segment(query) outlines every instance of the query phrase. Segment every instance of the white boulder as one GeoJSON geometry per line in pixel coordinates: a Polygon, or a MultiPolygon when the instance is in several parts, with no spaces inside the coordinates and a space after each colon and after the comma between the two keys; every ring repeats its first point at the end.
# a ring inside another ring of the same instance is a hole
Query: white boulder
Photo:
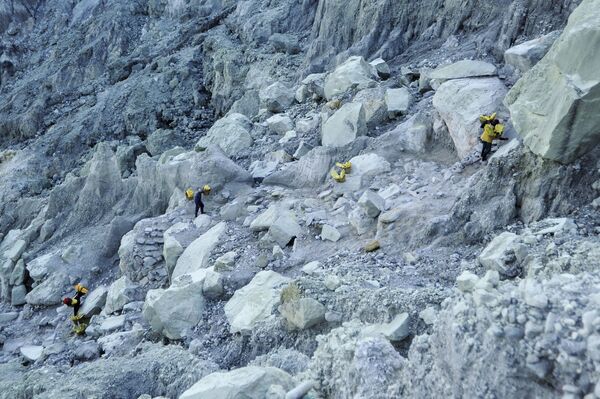
{"type": "Polygon", "coordinates": [[[189,274],[185,274],[174,280],[169,289],[155,289],[148,291],[142,313],[145,320],[149,323],[153,330],[162,334],[170,339],[180,339],[185,335],[186,331],[199,323],[204,311],[206,301],[202,293],[205,280],[209,273],[216,273],[210,269],[201,269],[189,274]]]}
{"type": "Polygon", "coordinates": [[[103,310],[105,314],[111,314],[116,312],[122,310],[124,306],[134,300],[134,291],[138,288],[135,284],[131,282],[127,276],[122,276],[111,284],[107,293],[105,305],[103,310]]]}
{"type": "Polygon", "coordinates": [[[255,218],[250,225],[250,230],[257,232],[268,230],[275,221],[279,216],[280,211],[278,205],[271,205],[267,210],[262,213],[255,218]]]}
{"type": "Polygon", "coordinates": [[[387,323],[368,326],[363,330],[363,335],[368,335],[381,334],[387,339],[392,342],[400,342],[409,336],[409,329],[410,325],[408,313],[401,313],[394,318],[391,322],[387,323]]]}
{"type": "Polygon", "coordinates": [[[480,127],[479,116],[497,111],[501,106],[507,90],[501,80],[495,77],[493,78],[467,79],[451,80],[442,84],[435,93],[433,100],[433,104],[447,126],[460,158],[464,158],[478,142],[480,127]]]}
{"type": "Polygon", "coordinates": [[[294,124],[291,118],[284,114],[276,114],[265,121],[269,129],[275,133],[283,136],[285,133],[294,129],[294,124]]]}
{"type": "Polygon", "coordinates": [[[282,212],[269,228],[268,233],[271,239],[281,247],[285,247],[289,244],[291,240],[300,235],[302,231],[301,227],[292,213],[288,211],[286,212],[282,212]]]}
{"type": "Polygon", "coordinates": [[[471,272],[467,271],[463,271],[457,278],[456,281],[458,289],[463,292],[470,292],[474,290],[476,285],[479,281],[479,277],[471,272]]]}
{"type": "Polygon", "coordinates": [[[455,63],[437,68],[431,72],[430,77],[434,82],[434,88],[444,82],[449,80],[456,79],[474,77],[488,77],[497,75],[497,68],[492,64],[483,61],[473,60],[462,60],[455,63]]]}
{"type": "Polygon", "coordinates": [[[249,148],[253,142],[250,132],[252,128],[252,124],[246,116],[236,113],[232,113],[217,121],[210,129],[205,136],[200,139],[196,145],[197,149],[204,149],[213,144],[218,145],[227,155],[231,157],[236,155],[242,151],[249,148]]]}
{"type": "Polygon", "coordinates": [[[272,315],[273,311],[279,304],[282,289],[289,283],[289,279],[273,271],[261,271],[252,279],[248,285],[236,291],[232,297],[225,306],[225,313],[230,325],[230,331],[233,333],[237,332],[250,333],[256,324],[272,315]]]}
{"type": "Polygon", "coordinates": [[[7,250],[5,251],[3,255],[5,259],[9,259],[13,261],[13,262],[17,262],[18,261],[25,250],[27,246],[27,244],[25,240],[19,239],[7,250]]]}
{"type": "Polygon", "coordinates": [[[34,362],[41,358],[43,353],[44,348],[43,346],[33,345],[25,345],[19,348],[21,354],[27,361],[34,362]]]}
{"type": "Polygon", "coordinates": [[[388,79],[391,75],[391,73],[389,65],[382,58],[378,58],[370,62],[370,65],[374,67],[379,77],[383,79],[388,79]]]}
{"type": "Polygon", "coordinates": [[[528,41],[512,47],[505,51],[504,56],[506,64],[513,66],[522,72],[526,72],[539,62],[546,54],[558,37],[560,32],[553,32],[541,37],[528,41]]]}
{"type": "Polygon", "coordinates": [[[374,128],[384,122],[388,117],[385,97],[386,91],[381,87],[374,87],[376,88],[363,89],[354,96],[353,103],[362,103],[365,113],[365,121],[368,128],[374,128]]]}
{"type": "Polygon", "coordinates": [[[203,378],[183,393],[178,399],[264,399],[268,398],[267,394],[271,386],[276,385],[283,387],[286,391],[294,388],[294,382],[291,376],[287,373],[277,368],[267,367],[248,366],[227,372],[215,372],[203,378]]]}
{"type": "Polygon", "coordinates": [[[334,96],[341,95],[351,89],[363,89],[374,85],[376,76],[374,70],[375,68],[366,62],[363,57],[357,56],[353,56],[336,68],[333,72],[329,74],[325,80],[324,93],[327,100],[331,100],[334,96]]]}
{"type": "Polygon", "coordinates": [[[326,310],[324,306],[313,298],[301,298],[300,299],[287,302],[279,306],[279,312],[283,315],[290,325],[298,329],[306,329],[318,324],[325,320],[325,314],[326,310]]]}
{"type": "Polygon", "coordinates": [[[103,307],[105,306],[108,290],[107,286],[99,286],[89,293],[84,297],[83,304],[78,313],[86,317],[90,317],[101,312],[103,307]]]}
{"type": "Polygon", "coordinates": [[[336,242],[341,238],[341,234],[338,229],[334,227],[327,224],[322,225],[321,235],[320,236],[322,240],[326,240],[334,242],[336,242]]]}
{"type": "Polygon", "coordinates": [[[358,137],[366,134],[367,130],[364,107],[359,103],[349,103],[344,105],[338,110],[323,124],[321,134],[321,141],[323,146],[338,147],[342,147],[352,142],[358,137]]]}
{"type": "Polygon", "coordinates": [[[351,173],[353,175],[376,175],[387,172],[391,171],[391,164],[382,157],[374,153],[368,153],[353,157],[350,161],[352,166],[351,173]]]}
{"type": "Polygon", "coordinates": [[[368,216],[372,218],[376,218],[381,212],[385,210],[385,200],[378,194],[370,190],[366,190],[363,194],[358,201],[358,203],[365,211],[368,216]]]}
{"type": "Polygon", "coordinates": [[[408,90],[404,87],[400,88],[392,89],[387,89],[385,93],[385,103],[387,107],[388,115],[391,118],[395,118],[396,116],[406,114],[412,103],[412,96],[408,90]]]}
{"type": "Polygon", "coordinates": [[[600,14],[597,0],[584,0],[571,15],[568,23],[561,35],[544,58],[523,76],[510,91],[505,102],[510,110],[512,123],[523,139],[524,144],[534,153],[544,158],[564,163],[572,162],[595,147],[600,141],[599,117],[600,91],[600,52],[595,50],[600,48],[600,14]]]}
{"type": "Polygon", "coordinates": [[[225,222],[220,222],[189,245],[178,259],[172,274],[171,279],[173,280],[179,276],[197,271],[197,270],[205,268],[208,266],[208,260],[211,253],[220,241],[222,236],[225,232],[227,226],[225,222]]]}
{"type": "Polygon", "coordinates": [[[526,246],[520,243],[520,237],[513,233],[507,232],[503,232],[492,240],[481,253],[478,258],[481,265],[488,269],[497,271],[504,276],[513,277],[520,273],[520,266],[527,255],[528,251],[526,246]]]}
{"type": "Polygon", "coordinates": [[[292,89],[291,89],[280,82],[276,82],[258,91],[261,104],[264,107],[269,111],[275,113],[279,113],[291,106],[295,99],[295,94],[292,89]]]}

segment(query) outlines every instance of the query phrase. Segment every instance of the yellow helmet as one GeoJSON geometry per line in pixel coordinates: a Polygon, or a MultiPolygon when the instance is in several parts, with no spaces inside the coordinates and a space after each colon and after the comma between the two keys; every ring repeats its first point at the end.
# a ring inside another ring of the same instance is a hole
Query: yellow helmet
{"type": "Polygon", "coordinates": [[[211,191],[211,187],[207,184],[208,185],[204,185],[202,189],[204,191],[202,192],[209,193],[211,191]]]}

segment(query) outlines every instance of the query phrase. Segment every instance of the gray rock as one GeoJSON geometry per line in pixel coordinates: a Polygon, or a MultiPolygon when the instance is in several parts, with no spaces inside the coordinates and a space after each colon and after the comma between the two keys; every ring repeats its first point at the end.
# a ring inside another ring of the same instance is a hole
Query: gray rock
{"type": "Polygon", "coordinates": [[[353,102],[362,104],[365,112],[365,121],[369,129],[375,128],[381,124],[387,119],[388,115],[385,97],[387,91],[380,87],[361,90],[354,97],[353,102]]]}
{"type": "Polygon", "coordinates": [[[222,296],[224,292],[223,283],[223,277],[218,273],[210,271],[206,275],[203,286],[202,291],[205,297],[211,299],[216,299],[222,296]]]}
{"type": "Polygon", "coordinates": [[[27,290],[25,286],[23,285],[17,285],[19,286],[14,286],[12,289],[11,300],[11,305],[13,306],[17,306],[25,304],[26,302],[25,296],[27,295],[27,290]]]}
{"type": "Polygon", "coordinates": [[[479,134],[474,133],[480,131],[479,115],[488,114],[499,110],[507,90],[503,83],[497,78],[482,78],[480,79],[458,79],[445,82],[438,89],[433,99],[433,104],[445,122],[447,126],[460,158],[464,158],[478,141],[479,134]]]}
{"type": "Polygon", "coordinates": [[[188,274],[184,274],[174,279],[172,285],[167,289],[156,289],[148,291],[143,309],[143,317],[151,326],[154,331],[158,332],[171,339],[180,339],[186,335],[188,330],[198,324],[203,314],[206,301],[202,292],[207,275],[215,272],[210,269],[199,269],[188,274]]]}
{"type": "Polygon", "coordinates": [[[374,153],[366,153],[354,157],[350,159],[351,167],[351,174],[354,176],[358,175],[362,176],[373,175],[378,175],[387,172],[391,171],[391,166],[389,162],[384,158],[374,153]]]}
{"type": "Polygon", "coordinates": [[[27,246],[27,242],[23,240],[17,240],[9,249],[5,251],[3,255],[5,259],[9,259],[13,262],[17,262],[18,261],[25,250],[27,246]]]}
{"type": "Polygon", "coordinates": [[[100,351],[98,343],[94,341],[87,341],[78,344],[74,351],[74,358],[81,361],[88,361],[93,360],[99,357],[100,351]]]}
{"type": "Polygon", "coordinates": [[[344,105],[338,110],[323,124],[321,134],[321,142],[323,146],[338,147],[342,147],[354,141],[357,137],[365,135],[367,131],[365,113],[363,105],[359,103],[349,103],[344,105]]]}
{"type": "Polygon", "coordinates": [[[19,314],[19,312],[9,312],[5,313],[0,313],[0,325],[2,324],[6,324],[18,318],[19,314]]]}
{"type": "Polygon", "coordinates": [[[13,269],[9,280],[10,284],[14,286],[22,284],[24,282],[25,272],[25,266],[24,262],[21,258],[16,264],[13,269]]]}
{"type": "Polygon", "coordinates": [[[385,93],[385,102],[387,109],[389,118],[394,118],[400,115],[406,114],[411,105],[413,101],[412,97],[410,93],[406,88],[402,87],[397,89],[387,89],[385,93]]]}
{"type": "Polygon", "coordinates": [[[234,156],[242,151],[246,150],[252,145],[253,141],[250,132],[252,128],[252,124],[247,117],[241,114],[232,113],[217,121],[211,128],[206,135],[200,139],[196,145],[196,148],[203,149],[207,148],[210,144],[216,144],[229,156],[234,156]]]}
{"type": "Polygon", "coordinates": [[[116,330],[123,328],[125,324],[126,318],[124,314],[119,316],[112,316],[107,318],[102,321],[99,328],[104,333],[109,333],[116,330]]]}
{"type": "Polygon", "coordinates": [[[512,47],[505,51],[504,56],[505,63],[513,66],[522,72],[527,72],[543,58],[559,36],[560,32],[556,31],[535,39],[527,41],[512,47]]]}
{"type": "Polygon", "coordinates": [[[122,276],[111,284],[108,290],[106,297],[105,305],[103,310],[105,314],[109,315],[122,310],[125,305],[135,300],[136,296],[135,292],[138,287],[129,280],[127,276],[122,276]]]}
{"type": "Polygon", "coordinates": [[[376,70],[379,77],[383,79],[388,79],[391,75],[390,68],[388,64],[381,58],[378,58],[370,62],[370,66],[371,64],[376,70]]]}
{"type": "Polygon", "coordinates": [[[544,58],[521,78],[508,94],[505,102],[511,112],[512,123],[528,148],[536,154],[545,158],[564,163],[572,162],[595,147],[594,143],[598,143],[600,138],[596,120],[590,115],[595,115],[599,98],[600,71],[597,67],[598,59],[588,50],[600,46],[597,30],[599,15],[595,12],[597,5],[594,0],[584,1],[571,15],[568,23],[561,35],[544,58]],[[552,115],[552,118],[540,118],[539,115],[552,115]]]}
{"type": "Polygon", "coordinates": [[[481,265],[488,269],[495,270],[504,276],[513,277],[521,271],[521,264],[524,260],[527,254],[526,248],[520,244],[520,239],[516,234],[508,232],[504,232],[493,239],[480,254],[478,258],[481,265]]]}
{"type": "Polygon", "coordinates": [[[280,302],[280,298],[283,287],[289,283],[289,279],[273,271],[260,271],[252,280],[248,285],[236,291],[232,298],[225,304],[225,314],[230,325],[230,331],[233,333],[237,332],[250,333],[257,324],[271,315],[280,302]]]}
{"type": "Polygon", "coordinates": [[[294,129],[294,125],[293,122],[289,116],[281,114],[278,114],[273,116],[266,120],[266,123],[269,129],[275,133],[283,136],[287,132],[294,129]]]}
{"type": "Polygon", "coordinates": [[[331,226],[325,223],[322,227],[320,236],[322,240],[326,240],[334,242],[337,242],[341,237],[341,233],[336,228],[331,226]]]}
{"type": "Polygon", "coordinates": [[[358,203],[365,211],[367,215],[371,218],[376,218],[381,212],[385,210],[385,200],[376,193],[370,190],[366,190],[363,194],[358,201],[358,203]]]}
{"type": "Polygon", "coordinates": [[[226,372],[219,372],[208,375],[199,381],[181,395],[179,399],[228,398],[232,398],[243,397],[249,399],[265,399],[271,386],[276,385],[282,386],[286,390],[291,390],[294,386],[294,382],[291,376],[282,370],[271,367],[263,367],[249,366],[226,372]]]}
{"type": "Polygon", "coordinates": [[[83,304],[78,313],[86,317],[90,317],[93,315],[100,313],[105,305],[106,300],[108,291],[108,288],[104,286],[99,286],[92,291],[87,294],[84,298],[83,304]]]}
{"type": "Polygon", "coordinates": [[[295,159],[299,159],[301,158],[313,149],[313,147],[305,142],[301,141],[293,155],[294,160],[295,159]]]}
{"type": "Polygon", "coordinates": [[[44,348],[43,346],[33,345],[25,345],[20,348],[20,353],[27,361],[34,362],[38,360],[42,357],[44,348]]]}
{"type": "Polygon", "coordinates": [[[371,87],[375,84],[375,79],[376,75],[375,68],[366,62],[363,57],[354,56],[349,58],[328,75],[325,81],[324,92],[326,99],[330,100],[335,96],[341,95],[351,89],[363,89],[371,87]]]}
{"type": "Polygon", "coordinates": [[[301,235],[302,229],[291,212],[281,212],[278,217],[271,225],[268,231],[270,238],[282,248],[287,246],[291,241],[293,239],[301,235]]]}
{"type": "Polygon", "coordinates": [[[301,299],[286,302],[279,307],[279,311],[292,326],[299,329],[306,329],[314,326],[324,321],[326,308],[320,303],[314,299],[310,298],[299,298],[301,299]]]}
{"type": "Polygon", "coordinates": [[[196,271],[207,267],[210,254],[219,243],[223,234],[225,233],[227,227],[225,222],[221,222],[215,226],[194,241],[189,245],[178,259],[172,274],[171,279],[173,280],[178,277],[185,274],[192,273],[196,271]]]}
{"type": "Polygon", "coordinates": [[[26,300],[28,304],[36,306],[55,306],[61,303],[61,297],[65,290],[69,281],[67,277],[60,273],[54,273],[31,290],[26,296],[26,300]]]}
{"type": "Polygon", "coordinates": [[[475,77],[488,77],[497,75],[497,68],[493,65],[484,61],[472,60],[463,60],[449,65],[440,67],[431,72],[430,78],[436,81],[433,89],[437,89],[436,85],[438,86],[448,80],[475,77]]]}
{"type": "Polygon", "coordinates": [[[464,271],[457,277],[456,281],[458,289],[464,292],[470,292],[474,290],[476,285],[479,280],[478,276],[468,271],[464,271]]]}
{"type": "Polygon", "coordinates": [[[264,88],[259,91],[259,97],[262,105],[269,111],[275,113],[284,112],[287,108],[291,106],[295,99],[293,91],[289,88],[280,82],[276,82],[271,85],[264,88]]]}

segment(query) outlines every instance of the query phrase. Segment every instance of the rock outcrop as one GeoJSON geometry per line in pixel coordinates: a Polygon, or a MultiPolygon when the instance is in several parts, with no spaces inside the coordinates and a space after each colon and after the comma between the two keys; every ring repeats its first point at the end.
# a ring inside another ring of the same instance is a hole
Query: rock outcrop
{"type": "Polygon", "coordinates": [[[600,135],[594,115],[600,105],[600,75],[598,53],[589,49],[599,47],[600,15],[598,11],[598,2],[594,0],[584,0],[569,18],[569,22],[544,59],[523,76],[507,95],[506,104],[510,110],[513,124],[527,146],[534,153],[545,158],[563,163],[571,163],[594,148],[600,140],[600,135]]]}
{"type": "Polygon", "coordinates": [[[238,290],[225,306],[225,313],[229,322],[231,332],[241,332],[245,334],[250,333],[256,324],[270,316],[280,302],[281,291],[290,280],[273,271],[262,271],[257,274],[248,285],[238,290]]]}
{"type": "Polygon", "coordinates": [[[445,82],[436,91],[432,103],[445,122],[455,145],[458,155],[462,158],[466,156],[477,142],[480,130],[479,115],[496,112],[501,108],[503,100],[507,92],[505,85],[497,78],[482,78],[478,79],[458,79],[445,82]]]}

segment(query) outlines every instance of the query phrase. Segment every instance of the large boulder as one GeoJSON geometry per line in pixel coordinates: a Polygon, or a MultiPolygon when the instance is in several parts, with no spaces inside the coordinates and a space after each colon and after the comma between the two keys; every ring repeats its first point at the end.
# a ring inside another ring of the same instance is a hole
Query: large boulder
{"type": "Polygon", "coordinates": [[[403,88],[387,89],[385,93],[385,102],[387,109],[389,118],[393,118],[396,116],[406,114],[413,101],[412,96],[406,87],[401,87],[403,88]]]}
{"type": "Polygon", "coordinates": [[[314,299],[310,298],[301,298],[299,299],[286,302],[279,307],[279,311],[283,315],[290,325],[298,329],[306,329],[318,324],[325,320],[326,307],[314,299]]]}
{"type": "Polygon", "coordinates": [[[149,323],[153,330],[162,334],[170,339],[179,339],[185,336],[187,330],[192,328],[200,322],[205,306],[206,301],[202,293],[205,280],[210,273],[216,273],[211,269],[201,269],[189,274],[185,274],[174,280],[169,289],[156,289],[148,291],[143,309],[143,317],[149,323]]]}
{"type": "Polygon", "coordinates": [[[266,120],[266,124],[270,130],[282,136],[287,132],[294,129],[294,124],[290,117],[284,114],[276,114],[266,120]]]}
{"type": "Polygon", "coordinates": [[[298,223],[294,215],[290,210],[285,212],[281,212],[278,218],[274,220],[269,229],[268,233],[271,239],[282,248],[286,246],[295,238],[299,236],[302,232],[301,226],[298,223]]]}
{"type": "Polygon", "coordinates": [[[387,118],[386,95],[386,91],[381,87],[363,89],[354,96],[353,102],[362,104],[365,112],[365,121],[368,128],[374,128],[384,122],[387,118]]]}
{"type": "Polygon", "coordinates": [[[90,317],[101,312],[105,304],[107,296],[108,290],[107,286],[99,286],[84,297],[83,304],[78,312],[86,317],[90,317]]]}
{"type": "Polygon", "coordinates": [[[280,386],[286,391],[291,390],[294,386],[294,382],[291,376],[287,373],[277,368],[271,367],[265,367],[249,366],[226,372],[219,372],[213,373],[203,378],[182,394],[178,399],[243,399],[263,399],[268,398],[268,393],[271,386],[276,385],[280,386]]]}
{"type": "Polygon", "coordinates": [[[272,315],[274,309],[279,305],[280,301],[281,292],[285,285],[289,283],[289,279],[273,271],[261,271],[251,280],[249,284],[235,292],[235,293],[225,306],[225,314],[229,322],[231,333],[235,332],[250,333],[256,324],[272,315]]]}
{"type": "Polygon", "coordinates": [[[135,300],[136,298],[136,291],[139,287],[129,280],[127,276],[122,276],[122,277],[113,282],[110,286],[107,293],[104,309],[103,308],[104,313],[109,314],[122,310],[125,305],[135,300]]]}
{"type": "Polygon", "coordinates": [[[343,106],[330,117],[322,126],[321,141],[324,146],[337,147],[342,147],[352,142],[358,137],[366,134],[367,130],[364,107],[361,103],[348,103],[343,106]]]}
{"type": "Polygon", "coordinates": [[[382,157],[374,153],[369,153],[365,154],[359,155],[350,159],[350,162],[352,166],[351,173],[353,175],[378,175],[382,173],[389,172],[391,169],[391,164],[382,157]]]}
{"type": "Polygon", "coordinates": [[[464,158],[478,141],[480,128],[479,115],[497,111],[501,106],[507,90],[502,81],[495,77],[493,78],[465,79],[450,80],[444,83],[439,87],[433,99],[433,104],[446,124],[456,148],[459,157],[464,158]]]}
{"type": "Polygon", "coordinates": [[[519,236],[513,233],[507,232],[503,232],[492,240],[481,253],[478,259],[482,266],[488,269],[497,271],[502,275],[506,277],[514,277],[521,273],[522,269],[521,265],[528,253],[526,246],[520,242],[519,236]]]}
{"type": "Polygon", "coordinates": [[[484,77],[497,75],[497,68],[493,65],[484,61],[472,60],[463,60],[449,65],[440,67],[431,72],[430,77],[434,82],[434,88],[438,86],[442,83],[449,80],[472,77],[484,77]]]}
{"type": "Polygon", "coordinates": [[[353,56],[340,65],[331,73],[327,77],[325,81],[324,92],[326,99],[330,100],[335,96],[341,95],[351,89],[362,89],[373,86],[377,76],[374,67],[365,61],[363,57],[357,56],[353,56]]]}
{"type": "Polygon", "coordinates": [[[280,82],[276,82],[264,88],[259,91],[259,96],[261,103],[261,105],[271,112],[276,113],[282,112],[292,105],[295,99],[293,90],[289,88],[280,82]]]}
{"type": "Polygon", "coordinates": [[[231,157],[236,155],[242,151],[247,149],[252,145],[253,141],[250,132],[252,129],[252,124],[246,116],[236,113],[231,113],[214,123],[206,135],[198,141],[196,148],[203,149],[212,144],[218,145],[227,155],[231,157]]]}
{"type": "Polygon", "coordinates": [[[302,188],[317,187],[321,185],[325,179],[334,160],[335,149],[320,146],[308,151],[298,162],[289,163],[280,170],[266,177],[263,183],[265,184],[280,185],[292,188],[302,188]]]}
{"type": "Polygon", "coordinates": [[[36,306],[55,306],[60,304],[62,297],[69,280],[63,273],[55,272],[29,292],[26,296],[26,300],[28,304],[36,306]]]}
{"type": "Polygon", "coordinates": [[[422,113],[418,113],[376,139],[376,144],[373,145],[385,158],[391,161],[396,161],[404,150],[420,153],[425,151],[428,143],[432,136],[433,130],[433,125],[431,119],[422,113]]]}
{"type": "Polygon", "coordinates": [[[504,57],[506,64],[513,66],[522,72],[527,72],[543,58],[561,33],[557,31],[543,36],[520,44],[510,48],[504,52],[504,57]]]}
{"type": "Polygon", "coordinates": [[[519,80],[506,97],[506,104],[510,109],[513,125],[522,137],[525,144],[531,151],[542,157],[563,163],[570,163],[595,147],[600,141],[599,117],[600,99],[600,52],[595,49],[600,48],[600,8],[597,0],[585,0],[572,14],[563,32],[545,57],[519,80]]]}
{"type": "Polygon", "coordinates": [[[220,241],[221,237],[225,232],[227,226],[225,222],[221,222],[215,226],[191,243],[185,250],[178,259],[175,267],[171,276],[172,280],[182,275],[194,272],[207,267],[210,254],[220,241]]]}

